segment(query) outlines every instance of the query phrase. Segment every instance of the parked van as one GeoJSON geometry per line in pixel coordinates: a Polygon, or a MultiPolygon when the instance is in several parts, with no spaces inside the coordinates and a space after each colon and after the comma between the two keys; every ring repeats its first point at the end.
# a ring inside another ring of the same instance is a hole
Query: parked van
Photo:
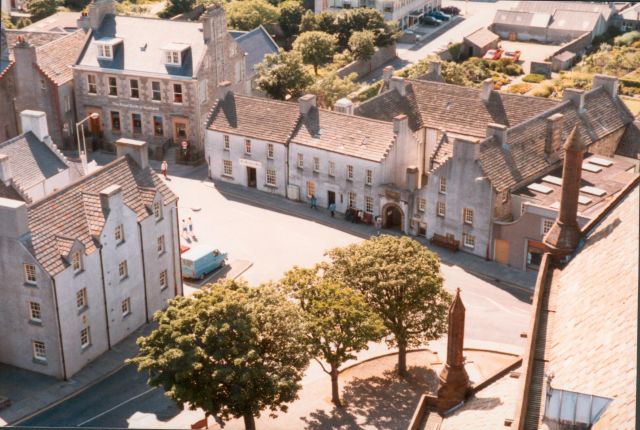
{"type": "Polygon", "coordinates": [[[207,245],[196,245],[181,255],[182,263],[182,274],[183,278],[198,279],[204,279],[207,275],[220,267],[224,266],[227,258],[227,253],[222,253],[219,250],[207,245]]]}

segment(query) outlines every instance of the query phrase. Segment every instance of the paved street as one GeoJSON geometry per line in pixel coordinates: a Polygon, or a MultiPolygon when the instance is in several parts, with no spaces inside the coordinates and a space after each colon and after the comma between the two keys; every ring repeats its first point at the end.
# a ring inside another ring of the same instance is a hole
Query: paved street
{"type": "Polygon", "coordinates": [[[481,1],[470,2],[455,0],[443,0],[442,6],[454,6],[460,9],[463,20],[451,27],[448,31],[425,44],[412,45],[402,44],[397,44],[397,52],[400,59],[410,63],[414,63],[426,57],[441,48],[446,46],[451,42],[461,42],[463,37],[482,27],[489,25],[493,20],[496,10],[501,9],[509,9],[518,2],[514,1],[480,2],[481,1]]]}
{"type": "MultiPolygon", "coordinates": [[[[239,277],[254,285],[278,278],[293,265],[308,266],[322,260],[325,250],[362,240],[365,235],[374,233],[371,227],[348,223],[341,219],[330,219],[325,213],[312,211],[304,205],[258,193],[251,194],[237,187],[221,186],[217,187],[205,177],[206,169],[202,167],[194,170],[181,170],[182,176],[171,176],[168,184],[180,197],[180,218],[192,217],[197,241],[201,243],[209,243],[229,253],[230,266],[237,260],[242,267],[251,264],[239,277]],[[291,215],[293,209],[298,216],[291,215]]],[[[77,396],[20,424],[29,426],[130,427],[182,428],[202,417],[200,411],[181,411],[159,390],[146,386],[145,377],[128,366],[77,396]]],[[[459,266],[443,262],[442,269],[445,280],[445,287],[451,291],[460,286],[467,311],[466,336],[467,344],[478,344],[487,347],[519,352],[524,344],[519,334],[527,329],[529,321],[529,290],[506,283],[490,282],[459,266]]],[[[317,364],[312,362],[303,382],[310,383],[326,377],[317,364]]],[[[362,352],[358,358],[362,359],[389,352],[385,344],[379,343],[362,352]]],[[[430,349],[444,351],[444,341],[430,343],[430,349]]],[[[230,272],[213,275],[216,279],[230,272]]],[[[449,258],[443,253],[443,261],[449,258]]],[[[528,279],[521,276],[512,279],[528,279]]]]}

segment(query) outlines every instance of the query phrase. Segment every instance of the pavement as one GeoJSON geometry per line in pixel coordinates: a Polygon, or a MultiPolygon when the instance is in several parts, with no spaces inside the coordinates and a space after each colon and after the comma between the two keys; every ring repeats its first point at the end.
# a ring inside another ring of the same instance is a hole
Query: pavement
{"type": "MultiPolygon", "coordinates": [[[[239,277],[254,285],[276,279],[293,265],[309,266],[323,259],[325,250],[356,242],[375,234],[374,227],[347,222],[341,217],[332,218],[325,209],[312,210],[306,205],[243,187],[213,182],[206,178],[206,166],[192,167],[177,165],[170,161],[167,183],[180,197],[179,207],[180,217],[191,216],[200,242],[214,243],[229,254],[230,271],[212,274],[212,280],[225,276],[239,277]]],[[[122,368],[124,360],[136,353],[135,339],[151,330],[152,326],[147,324],[66,382],[0,365],[0,394],[11,397],[14,405],[0,412],[0,423],[14,422],[22,417],[32,417],[21,424],[49,426],[184,428],[203,417],[199,411],[181,411],[159,390],[147,386],[144,375],[139,375],[130,367],[122,368]],[[57,405],[46,411],[37,413],[50,404],[57,405]],[[82,395],[68,398],[83,389],[82,395]]],[[[452,292],[460,286],[467,311],[466,344],[480,343],[489,349],[508,350],[519,354],[525,344],[519,333],[527,329],[530,317],[530,298],[536,274],[515,270],[465,253],[434,249],[441,257],[445,288],[452,292]]],[[[369,344],[369,349],[357,354],[357,361],[395,351],[382,342],[369,344]]],[[[317,363],[312,363],[302,383],[310,383],[326,377],[317,363]]],[[[429,342],[429,348],[436,351],[445,351],[446,340],[429,342]]],[[[99,165],[113,160],[113,154],[93,154],[99,165]]],[[[159,169],[160,162],[151,161],[152,168],[159,169]]]]}

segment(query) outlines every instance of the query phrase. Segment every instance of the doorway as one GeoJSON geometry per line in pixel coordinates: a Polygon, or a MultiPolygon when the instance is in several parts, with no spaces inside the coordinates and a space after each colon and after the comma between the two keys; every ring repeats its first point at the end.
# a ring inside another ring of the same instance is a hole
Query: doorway
{"type": "Polygon", "coordinates": [[[509,241],[500,239],[495,239],[494,245],[495,259],[498,263],[505,264],[509,264],[509,241]]]}
{"type": "Polygon", "coordinates": [[[175,143],[180,143],[180,142],[188,140],[188,120],[185,118],[172,118],[173,126],[173,138],[175,143]]]}
{"type": "Polygon", "coordinates": [[[336,196],[336,195],[334,191],[329,191],[327,192],[328,202],[328,206],[337,202],[335,200],[336,196]]]}
{"type": "Polygon", "coordinates": [[[257,180],[255,179],[257,178],[256,169],[252,167],[247,167],[247,186],[252,188],[256,188],[257,184],[257,180]]]}
{"type": "Polygon", "coordinates": [[[383,214],[383,224],[385,229],[391,229],[402,230],[403,215],[401,210],[396,204],[390,204],[384,207],[383,214]]]}

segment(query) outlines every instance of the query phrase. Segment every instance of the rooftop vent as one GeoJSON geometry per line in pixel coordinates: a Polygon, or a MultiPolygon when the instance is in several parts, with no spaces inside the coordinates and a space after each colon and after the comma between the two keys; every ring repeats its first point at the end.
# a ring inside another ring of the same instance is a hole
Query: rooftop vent
{"type": "Polygon", "coordinates": [[[594,173],[599,173],[601,170],[602,172],[602,167],[600,167],[596,165],[590,164],[589,162],[585,161],[582,164],[582,169],[586,171],[594,173]]]}
{"type": "Polygon", "coordinates": [[[613,163],[612,161],[605,159],[591,156],[587,160],[589,163],[605,167],[609,167],[614,164],[613,163]]]}
{"type": "Polygon", "coordinates": [[[545,182],[560,186],[562,185],[562,179],[558,177],[550,175],[548,175],[544,177],[543,176],[542,181],[545,182]]]}
{"type": "Polygon", "coordinates": [[[548,194],[552,192],[553,191],[552,189],[541,184],[535,183],[533,183],[526,187],[530,190],[544,194],[548,194]]]}
{"type": "Polygon", "coordinates": [[[585,193],[596,196],[600,197],[605,195],[607,191],[597,188],[598,187],[587,186],[583,186],[580,190],[585,193]]]}

